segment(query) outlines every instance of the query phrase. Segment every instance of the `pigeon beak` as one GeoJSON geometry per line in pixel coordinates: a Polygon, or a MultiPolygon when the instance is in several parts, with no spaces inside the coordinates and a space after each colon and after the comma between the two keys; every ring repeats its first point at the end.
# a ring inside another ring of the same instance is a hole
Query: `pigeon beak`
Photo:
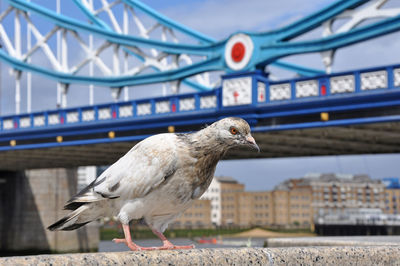
{"type": "Polygon", "coordinates": [[[260,151],[260,149],[256,142],[254,138],[249,134],[246,138],[247,143],[251,146],[257,149],[259,153],[260,151]]]}

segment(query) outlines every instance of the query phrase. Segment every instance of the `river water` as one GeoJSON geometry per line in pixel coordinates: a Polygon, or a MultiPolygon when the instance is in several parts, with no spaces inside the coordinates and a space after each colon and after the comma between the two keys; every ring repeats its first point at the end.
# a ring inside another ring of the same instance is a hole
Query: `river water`
{"type": "MultiPolygon", "coordinates": [[[[169,240],[176,245],[189,245],[194,244],[196,248],[217,248],[240,247],[244,247],[248,246],[255,247],[263,247],[264,241],[266,239],[260,238],[254,238],[250,239],[240,238],[235,238],[223,239],[222,243],[216,244],[200,244],[190,239],[186,238],[175,238],[169,240]]],[[[124,244],[116,244],[111,241],[100,241],[99,246],[99,252],[108,252],[129,251],[130,249],[124,244]]],[[[152,246],[159,246],[162,244],[160,240],[156,239],[139,239],[133,242],[139,245],[147,247],[152,246]]]]}

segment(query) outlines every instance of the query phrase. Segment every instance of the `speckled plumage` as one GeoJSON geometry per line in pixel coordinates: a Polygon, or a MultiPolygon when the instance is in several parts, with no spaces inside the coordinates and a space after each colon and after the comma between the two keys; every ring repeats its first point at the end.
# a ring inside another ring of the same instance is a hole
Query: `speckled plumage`
{"type": "Polygon", "coordinates": [[[86,223],[105,216],[117,216],[122,224],[129,224],[130,220],[144,219],[149,226],[160,232],[164,231],[168,225],[172,221],[190,206],[193,200],[198,198],[206,191],[212,180],[217,163],[224,155],[229,148],[240,145],[252,145],[258,148],[250,134],[250,127],[245,120],[238,118],[225,118],[195,133],[181,134],[170,133],[154,135],[142,141],[136,145],[126,154],[110,167],[90,185],[66,203],[65,209],[74,210],[70,214],[51,226],[49,230],[70,230],[75,229],[86,223]]]}

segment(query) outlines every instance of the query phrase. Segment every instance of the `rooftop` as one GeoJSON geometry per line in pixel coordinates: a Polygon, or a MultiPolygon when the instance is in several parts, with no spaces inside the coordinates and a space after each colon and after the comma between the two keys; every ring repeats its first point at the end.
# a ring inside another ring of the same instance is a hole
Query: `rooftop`
{"type": "Polygon", "coordinates": [[[378,184],[382,181],[371,179],[370,175],[362,174],[358,174],[354,175],[350,174],[346,174],[324,173],[308,173],[303,178],[293,179],[287,180],[277,185],[274,190],[287,190],[294,186],[310,186],[314,183],[318,182],[319,183],[333,183],[331,182],[340,183],[371,183],[378,184]]]}
{"type": "Polygon", "coordinates": [[[231,177],[221,176],[219,177],[215,177],[217,181],[221,182],[222,183],[227,183],[238,184],[238,181],[235,179],[231,177]]]}

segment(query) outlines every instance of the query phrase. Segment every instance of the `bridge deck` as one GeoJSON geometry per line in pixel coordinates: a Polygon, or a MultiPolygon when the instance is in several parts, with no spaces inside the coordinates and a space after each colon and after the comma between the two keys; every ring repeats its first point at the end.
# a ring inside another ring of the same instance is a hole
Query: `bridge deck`
{"type": "Polygon", "coordinates": [[[249,122],[262,151],[259,155],[253,151],[243,149],[230,152],[226,158],[253,158],[352,154],[399,153],[400,119],[400,65],[395,65],[307,78],[275,82],[269,80],[260,72],[239,73],[223,77],[223,86],[215,91],[107,104],[0,117],[0,169],[15,169],[110,164],[126,152],[137,142],[150,135],[165,132],[172,126],[175,132],[186,132],[196,130],[223,117],[230,116],[241,116],[249,122]]]}
{"type": "MultiPolygon", "coordinates": [[[[400,152],[400,122],[388,122],[384,123],[378,123],[344,126],[321,127],[313,128],[263,132],[255,132],[254,135],[262,151],[258,153],[251,149],[244,148],[232,150],[228,153],[225,159],[253,158],[269,158],[326,155],[394,153],[400,152]]],[[[93,144],[35,149],[12,150],[0,152],[0,169],[14,170],[28,168],[71,167],[86,165],[107,165],[114,162],[131,148],[138,141],[128,141],[118,142],[110,140],[109,142],[93,144]]]]}

